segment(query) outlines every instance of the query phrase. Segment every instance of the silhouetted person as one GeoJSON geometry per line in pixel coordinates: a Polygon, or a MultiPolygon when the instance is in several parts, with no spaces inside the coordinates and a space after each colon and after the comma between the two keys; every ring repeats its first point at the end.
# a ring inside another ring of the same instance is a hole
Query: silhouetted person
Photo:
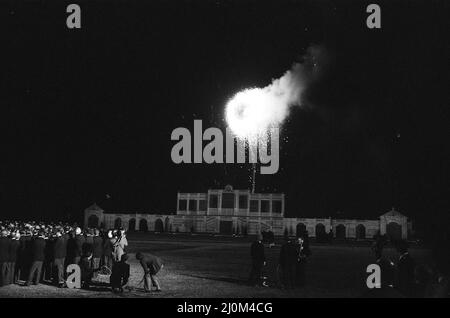
{"type": "Polygon", "coordinates": [[[16,271],[16,262],[18,258],[18,256],[20,245],[20,236],[19,232],[15,233],[14,233],[11,239],[9,249],[9,271],[8,284],[12,284],[16,283],[15,275],[16,271]]]}
{"type": "Polygon", "coordinates": [[[425,297],[425,293],[426,289],[430,282],[432,278],[433,274],[432,270],[428,266],[422,265],[416,267],[414,277],[415,275],[415,286],[414,297],[421,297],[419,298],[425,297]]]}
{"type": "Polygon", "coordinates": [[[309,257],[310,255],[311,257],[310,243],[308,231],[303,231],[305,232],[301,235],[300,236],[303,240],[303,250],[305,255],[309,257]]]}
{"type": "Polygon", "coordinates": [[[87,254],[82,254],[84,255],[80,258],[79,267],[80,265],[81,276],[81,280],[82,288],[87,289],[88,289],[91,283],[94,274],[94,270],[92,266],[92,252],[88,251],[87,250],[87,254]]]}
{"type": "Polygon", "coordinates": [[[397,266],[398,273],[397,284],[397,289],[404,295],[408,297],[412,297],[414,290],[414,284],[415,280],[414,276],[415,270],[415,263],[409,254],[408,249],[408,245],[406,241],[400,240],[402,241],[397,242],[396,247],[397,250],[400,255],[399,260],[397,266]]]}
{"type": "Polygon", "coordinates": [[[113,242],[111,241],[113,238],[112,231],[108,231],[107,235],[103,238],[103,262],[102,260],[103,266],[109,267],[107,268],[111,269],[112,267],[113,257],[112,252],[113,254],[113,242]]]}
{"type": "Polygon", "coordinates": [[[295,281],[295,275],[297,260],[297,250],[294,242],[289,239],[281,248],[280,253],[280,257],[279,261],[282,273],[282,281],[285,288],[293,288],[295,281]]]}
{"type": "Polygon", "coordinates": [[[301,237],[297,238],[296,245],[297,261],[295,273],[295,285],[299,287],[301,287],[305,285],[306,281],[306,267],[307,257],[309,257],[311,253],[309,248],[309,244],[305,243],[304,238],[301,237]]]}
{"type": "Polygon", "coordinates": [[[450,243],[450,237],[448,233],[440,235],[434,244],[432,251],[432,257],[434,265],[432,271],[430,279],[425,289],[424,297],[429,298],[445,298],[449,297],[450,293],[450,253],[449,249],[450,243]]]}
{"type": "Polygon", "coordinates": [[[3,230],[0,235],[0,287],[8,284],[9,264],[9,248],[11,241],[7,236],[8,236],[7,230],[3,230]]]}
{"type": "Polygon", "coordinates": [[[379,265],[381,274],[381,288],[394,288],[395,272],[394,263],[390,260],[386,259],[383,255],[383,248],[377,248],[373,250],[375,255],[375,263],[379,265]]]}
{"type": "Polygon", "coordinates": [[[136,255],[136,259],[139,260],[142,267],[144,271],[144,288],[146,292],[151,291],[151,286],[156,287],[157,292],[161,291],[159,283],[156,277],[156,275],[160,270],[163,266],[161,259],[159,257],[149,254],[144,254],[139,251],[136,255]]]}
{"type": "Polygon", "coordinates": [[[24,238],[24,240],[23,245],[24,243],[22,258],[21,260],[22,264],[21,271],[21,275],[25,281],[27,281],[30,271],[32,263],[32,247],[34,239],[33,238],[31,231],[30,230],[24,238]]]}
{"type": "Polygon", "coordinates": [[[394,287],[394,276],[395,270],[393,262],[387,259],[382,255],[383,249],[382,247],[378,248],[374,247],[372,250],[375,255],[375,262],[380,268],[380,272],[381,286],[371,289],[367,290],[362,296],[364,298],[403,298],[403,295],[397,291],[394,287]]]}
{"type": "Polygon", "coordinates": [[[63,233],[62,237],[64,241],[65,248],[64,255],[64,269],[66,269],[69,264],[69,260],[73,260],[72,259],[70,256],[70,246],[71,236],[68,230],[69,229],[62,229],[62,233],[63,233]]]}
{"type": "Polygon", "coordinates": [[[74,240],[75,244],[74,249],[74,262],[75,264],[79,264],[81,257],[83,254],[83,244],[85,243],[85,239],[81,232],[81,230],[78,226],[75,231],[75,235],[74,240]]]}
{"type": "Polygon", "coordinates": [[[45,256],[43,266],[43,274],[41,280],[44,281],[51,281],[53,277],[53,261],[54,257],[53,252],[53,248],[54,240],[50,238],[49,238],[45,240],[45,245],[44,254],[45,256]]]}
{"type": "Polygon", "coordinates": [[[262,242],[263,238],[262,235],[258,235],[257,239],[251,245],[251,250],[252,266],[249,279],[251,285],[259,285],[266,286],[264,281],[262,280],[263,272],[262,273],[264,265],[265,267],[266,261],[264,249],[264,246],[262,242]]]}
{"type": "Polygon", "coordinates": [[[33,239],[31,245],[31,261],[32,261],[30,270],[26,284],[28,287],[32,283],[38,286],[41,276],[42,268],[45,257],[45,243],[44,234],[40,233],[38,237],[33,239]]]}
{"type": "Polygon", "coordinates": [[[110,282],[113,292],[123,292],[123,288],[128,284],[128,282],[130,275],[130,265],[125,262],[129,259],[127,254],[122,254],[120,262],[115,262],[113,265],[112,269],[112,273],[110,277],[110,282]]]}
{"type": "Polygon", "coordinates": [[[93,252],[93,245],[94,231],[93,229],[89,229],[85,236],[85,240],[83,244],[83,252],[88,253],[89,251],[93,252]]]}
{"type": "Polygon", "coordinates": [[[93,268],[95,269],[99,269],[100,267],[100,261],[102,257],[103,251],[103,241],[99,234],[100,234],[99,230],[97,228],[94,232],[92,249],[93,251],[93,268]]]}
{"type": "Polygon", "coordinates": [[[65,266],[64,268],[66,253],[66,243],[64,238],[60,230],[56,234],[56,238],[53,245],[53,256],[54,254],[53,266],[55,270],[55,274],[53,278],[56,286],[63,287],[65,284],[64,276],[65,266]]]}
{"type": "Polygon", "coordinates": [[[26,258],[27,258],[25,254],[26,250],[25,249],[25,245],[30,236],[25,236],[25,232],[21,232],[23,233],[18,235],[20,235],[19,241],[19,245],[17,253],[13,282],[16,283],[19,281],[26,272],[25,261],[26,263],[26,258]]]}

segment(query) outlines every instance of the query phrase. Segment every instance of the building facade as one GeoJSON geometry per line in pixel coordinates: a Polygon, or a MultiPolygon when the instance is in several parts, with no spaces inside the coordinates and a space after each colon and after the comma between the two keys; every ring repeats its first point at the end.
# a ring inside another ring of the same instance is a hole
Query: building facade
{"type": "Polygon", "coordinates": [[[406,239],[411,231],[411,224],[406,216],[393,209],[374,220],[362,219],[308,218],[285,218],[285,195],[281,193],[252,193],[248,190],[235,190],[230,186],[226,186],[225,189],[211,189],[204,193],[177,193],[177,207],[174,214],[159,214],[120,212],[105,211],[95,204],[84,210],[84,226],[109,228],[122,227],[129,231],[181,232],[212,233],[228,235],[234,234],[239,235],[252,235],[269,230],[273,231],[275,235],[282,235],[287,234],[293,236],[306,231],[313,237],[332,231],[334,237],[340,239],[352,238],[357,239],[372,238],[376,233],[385,234],[396,239],[402,238],[406,239]]]}

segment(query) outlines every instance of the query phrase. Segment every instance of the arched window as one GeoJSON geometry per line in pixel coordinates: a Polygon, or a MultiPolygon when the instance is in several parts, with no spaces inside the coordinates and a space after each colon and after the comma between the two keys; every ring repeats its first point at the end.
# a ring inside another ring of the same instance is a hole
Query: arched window
{"type": "Polygon", "coordinates": [[[401,225],[395,222],[389,222],[391,223],[387,224],[386,231],[388,236],[392,241],[399,240],[402,238],[402,230],[401,225]]]}
{"type": "Polygon", "coordinates": [[[296,227],[296,236],[298,237],[303,236],[306,232],[306,225],[302,223],[298,223],[296,227]]]}
{"type": "Polygon", "coordinates": [[[336,226],[336,238],[339,239],[345,239],[346,237],[346,227],[342,224],[340,224],[336,226]]]}
{"type": "Polygon", "coordinates": [[[164,232],[164,226],[162,220],[158,218],[155,222],[155,232],[164,232]]]}
{"type": "Polygon", "coordinates": [[[88,219],[88,227],[91,228],[97,228],[99,224],[99,218],[95,215],[90,215],[88,219]]]}
{"type": "Polygon", "coordinates": [[[323,238],[325,234],[325,227],[322,223],[318,223],[315,228],[315,234],[316,238],[323,238]]]}
{"type": "Polygon", "coordinates": [[[148,231],[148,223],[146,219],[141,219],[139,223],[139,231],[145,232],[148,231]]]}
{"type": "Polygon", "coordinates": [[[359,239],[365,239],[366,237],[366,229],[364,225],[360,224],[356,227],[356,238],[359,239]]]}
{"type": "Polygon", "coordinates": [[[123,225],[122,224],[121,218],[116,218],[115,222],[114,223],[114,228],[118,229],[119,228],[123,225]]]}
{"type": "Polygon", "coordinates": [[[136,225],[136,220],[137,219],[133,218],[129,220],[128,229],[129,232],[131,232],[135,231],[136,225]]]}

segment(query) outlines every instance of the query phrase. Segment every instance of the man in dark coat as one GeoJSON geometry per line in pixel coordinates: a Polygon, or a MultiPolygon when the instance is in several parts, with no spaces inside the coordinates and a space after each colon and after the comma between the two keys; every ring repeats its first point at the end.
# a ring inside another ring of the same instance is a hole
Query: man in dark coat
{"type": "Polygon", "coordinates": [[[83,254],[88,254],[92,252],[93,252],[93,241],[94,233],[93,229],[89,229],[84,237],[84,241],[82,247],[83,254]]]}
{"type": "Polygon", "coordinates": [[[9,275],[8,280],[9,284],[15,284],[16,282],[16,277],[15,273],[16,269],[16,262],[18,258],[18,256],[20,245],[20,235],[17,231],[17,233],[14,233],[11,239],[9,249],[9,275]]]}
{"type": "Polygon", "coordinates": [[[301,287],[305,285],[306,281],[306,267],[307,257],[309,257],[311,253],[309,248],[309,244],[305,242],[304,238],[302,237],[298,237],[296,243],[297,262],[296,266],[295,277],[295,285],[299,287],[301,287]]]}
{"type": "Polygon", "coordinates": [[[108,231],[107,235],[103,238],[103,266],[107,266],[110,270],[112,267],[112,259],[113,245],[111,241],[112,235],[112,231],[108,231]]]}
{"type": "MultiPolygon", "coordinates": [[[[70,229],[68,228],[62,228],[61,230],[63,234],[62,237],[64,240],[65,249],[64,250],[64,272],[67,267],[72,259],[70,255],[70,243],[72,238],[70,234],[70,229]]],[[[65,272],[64,275],[66,275],[65,272]]]]}
{"type": "Polygon", "coordinates": [[[82,252],[82,248],[84,241],[84,236],[81,235],[81,229],[77,227],[75,230],[70,233],[70,237],[67,242],[67,253],[66,257],[67,259],[66,265],[73,264],[79,264],[79,262],[81,258],[82,252]]]}
{"type": "Polygon", "coordinates": [[[80,258],[79,267],[80,265],[82,289],[83,288],[88,289],[91,283],[94,274],[94,270],[92,267],[92,253],[88,251],[88,254],[82,254],[84,255],[80,258]]]}
{"type": "Polygon", "coordinates": [[[2,230],[0,234],[0,287],[8,284],[9,270],[10,272],[9,265],[9,249],[11,242],[11,241],[8,237],[8,233],[6,230],[2,230]]]}
{"type": "Polygon", "coordinates": [[[42,281],[51,281],[53,277],[53,258],[54,260],[53,251],[53,245],[54,241],[51,236],[52,235],[49,231],[47,234],[47,238],[45,240],[45,245],[44,254],[45,256],[43,266],[43,270],[42,281]]]}
{"type": "Polygon", "coordinates": [[[31,249],[31,261],[32,261],[30,270],[26,284],[28,287],[32,282],[36,285],[38,285],[40,280],[42,268],[45,257],[45,252],[44,254],[46,243],[45,245],[44,233],[40,232],[38,237],[32,240],[31,249]]]}
{"type": "Polygon", "coordinates": [[[144,288],[146,292],[151,291],[151,286],[156,287],[156,291],[160,293],[161,289],[159,283],[156,277],[156,275],[160,270],[163,266],[163,264],[160,258],[156,256],[149,254],[144,254],[139,251],[136,255],[136,259],[139,260],[142,267],[144,271],[144,288]]]}
{"type": "Polygon", "coordinates": [[[280,259],[279,261],[282,273],[282,280],[284,287],[289,289],[294,287],[295,277],[295,273],[297,261],[297,249],[295,243],[290,239],[281,247],[280,254],[280,259]]]}
{"type": "Polygon", "coordinates": [[[267,286],[262,279],[263,273],[263,268],[266,264],[265,252],[264,251],[264,246],[262,242],[263,238],[262,235],[258,235],[257,240],[251,244],[251,250],[252,266],[249,279],[250,284],[254,285],[258,285],[267,286]]]}
{"type": "Polygon", "coordinates": [[[401,298],[404,296],[396,290],[393,285],[394,277],[394,263],[387,258],[383,256],[383,248],[381,244],[372,248],[375,255],[375,262],[380,268],[381,287],[369,289],[363,293],[362,298],[401,298]]]}
{"type": "Polygon", "coordinates": [[[22,276],[25,272],[25,262],[26,258],[25,251],[25,245],[27,238],[26,233],[25,231],[21,231],[19,240],[18,239],[19,244],[16,261],[13,282],[16,283],[22,278],[22,276]]]}
{"type": "Polygon", "coordinates": [[[65,269],[64,267],[66,254],[66,243],[61,231],[62,230],[57,230],[56,235],[53,246],[53,254],[54,258],[53,263],[53,267],[55,270],[55,274],[53,278],[55,285],[62,287],[65,285],[64,275],[65,269]]]}
{"type": "Polygon", "coordinates": [[[32,232],[30,231],[26,231],[22,243],[23,244],[20,259],[21,264],[20,273],[20,278],[21,278],[26,281],[28,278],[29,272],[31,268],[32,260],[32,247],[33,239],[32,232]]]}
{"type": "Polygon", "coordinates": [[[83,245],[85,242],[85,238],[82,234],[81,230],[78,226],[75,231],[75,236],[74,241],[75,239],[75,245],[74,262],[75,264],[79,264],[81,257],[83,254],[83,245]]]}
{"type": "Polygon", "coordinates": [[[93,241],[93,248],[92,246],[93,252],[93,268],[95,269],[99,269],[100,267],[100,261],[103,254],[103,241],[99,234],[100,234],[99,230],[97,228],[94,232],[93,241]]]}
{"type": "Polygon", "coordinates": [[[75,233],[72,231],[68,231],[70,232],[67,232],[65,236],[64,235],[66,242],[66,252],[65,269],[69,265],[74,263],[75,256],[76,252],[75,233]]]}
{"type": "Polygon", "coordinates": [[[123,292],[123,289],[128,283],[129,278],[130,274],[130,265],[125,262],[129,259],[127,254],[122,254],[120,262],[115,262],[112,268],[112,273],[110,277],[110,282],[113,292],[123,292]]]}
{"type": "Polygon", "coordinates": [[[414,287],[414,283],[415,263],[411,256],[409,255],[407,242],[402,240],[397,243],[396,248],[400,255],[399,260],[397,265],[398,273],[397,284],[397,288],[401,293],[407,297],[413,296],[414,287]]]}

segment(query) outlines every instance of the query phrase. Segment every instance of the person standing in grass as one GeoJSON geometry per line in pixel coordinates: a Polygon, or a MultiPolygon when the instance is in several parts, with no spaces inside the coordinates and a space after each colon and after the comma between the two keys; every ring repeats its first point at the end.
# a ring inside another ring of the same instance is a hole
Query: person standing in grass
{"type": "Polygon", "coordinates": [[[54,257],[53,262],[53,266],[56,271],[53,278],[55,286],[63,287],[65,286],[64,273],[64,268],[66,251],[66,247],[65,240],[62,235],[62,229],[57,229],[56,233],[56,237],[54,241],[53,248],[53,255],[54,257]]]}
{"type": "Polygon", "coordinates": [[[100,267],[100,262],[103,252],[103,241],[101,237],[100,236],[100,231],[97,229],[94,230],[93,243],[93,266],[94,270],[98,270],[100,267]]]}
{"type": "Polygon", "coordinates": [[[7,230],[2,230],[0,236],[0,287],[4,286],[8,284],[8,275],[10,270],[9,267],[9,252],[11,241],[8,237],[8,233],[7,230]]]}
{"type": "Polygon", "coordinates": [[[26,284],[26,286],[30,286],[31,284],[38,285],[40,281],[43,263],[45,259],[45,236],[43,231],[39,232],[39,233],[37,238],[33,239],[31,246],[31,261],[32,259],[31,267],[26,284]]]}
{"type": "Polygon", "coordinates": [[[289,238],[286,243],[282,245],[280,252],[279,263],[281,271],[282,279],[282,283],[285,289],[291,289],[295,287],[295,274],[298,257],[297,250],[295,243],[289,238]]]}
{"type": "Polygon", "coordinates": [[[408,251],[408,244],[405,240],[401,240],[396,243],[396,249],[400,256],[397,265],[397,280],[396,287],[401,293],[407,297],[411,297],[413,295],[415,279],[415,263],[413,259],[410,255],[408,251]]]}
{"type": "Polygon", "coordinates": [[[263,268],[266,264],[265,252],[264,251],[264,246],[262,242],[263,237],[260,233],[256,240],[252,243],[251,248],[252,267],[249,279],[250,284],[255,285],[261,285],[267,287],[266,282],[262,279],[263,275],[263,268]]]}
{"type": "Polygon", "coordinates": [[[114,250],[113,253],[113,257],[115,262],[119,262],[121,260],[121,256],[125,253],[125,249],[128,245],[126,235],[124,230],[120,229],[121,230],[117,231],[113,241],[112,240],[114,250]]]}
{"type": "Polygon", "coordinates": [[[103,260],[102,261],[102,266],[106,266],[110,269],[112,268],[113,256],[113,248],[114,250],[113,243],[113,235],[111,230],[107,231],[107,235],[103,238],[102,255],[103,260]]]}

